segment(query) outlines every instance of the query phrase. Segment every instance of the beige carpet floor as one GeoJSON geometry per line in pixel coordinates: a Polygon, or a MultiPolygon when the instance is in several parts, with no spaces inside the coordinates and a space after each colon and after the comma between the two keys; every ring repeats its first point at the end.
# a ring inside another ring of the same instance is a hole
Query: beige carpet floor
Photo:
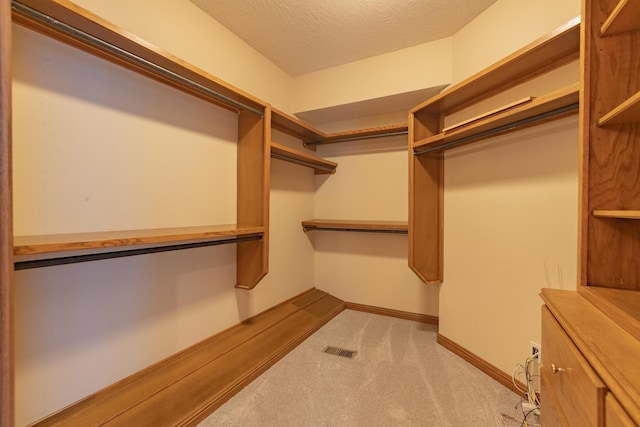
{"type": "Polygon", "coordinates": [[[523,415],[519,405],[520,397],[435,342],[438,328],[431,325],[367,313],[345,310],[245,388],[201,423],[201,427],[236,426],[321,427],[328,426],[514,426],[521,425],[523,415]],[[353,359],[327,354],[322,351],[327,345],[358,351],[353,359]]]}

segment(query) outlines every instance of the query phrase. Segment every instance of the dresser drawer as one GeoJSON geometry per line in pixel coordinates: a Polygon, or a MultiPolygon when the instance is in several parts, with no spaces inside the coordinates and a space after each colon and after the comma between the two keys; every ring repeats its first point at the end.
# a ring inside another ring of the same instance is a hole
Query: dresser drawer
{"type": "Polygon", "coordinates": [[[631,419],[613,395],[609,393],[606,397],[605,401],[606,427],[633,427],[637,426],[631,419]]]}
{"type": "Polygon", "coordinates": [[[542,381],[553,390],[558,402],[570,426],[583,426],[604,427],[604,401],[606,393],[605,386],[547,308],[543,306],[542,315],[542,347],[544,351],[541,371],[542,381]]]}

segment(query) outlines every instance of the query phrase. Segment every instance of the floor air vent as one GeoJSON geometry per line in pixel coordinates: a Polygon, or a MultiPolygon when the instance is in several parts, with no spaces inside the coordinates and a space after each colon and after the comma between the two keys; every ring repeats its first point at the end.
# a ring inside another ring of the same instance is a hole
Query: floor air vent
{"type": "Polygon", "coordinates": [[[357,351],[343,349],[338,347],[328,346],[324,348],[323,352],[334,355],[351,359],[353,359],[357,353],[357,351]]]}

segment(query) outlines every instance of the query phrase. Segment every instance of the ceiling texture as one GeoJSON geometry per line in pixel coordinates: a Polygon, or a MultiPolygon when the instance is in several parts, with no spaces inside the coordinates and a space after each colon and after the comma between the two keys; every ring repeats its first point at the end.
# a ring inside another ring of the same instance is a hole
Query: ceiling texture
{"type": "Polygon", "coordinates": [[[292,76],[297,76],[451,36],[497,0],[190,0],[236,35],[292,76]]]}

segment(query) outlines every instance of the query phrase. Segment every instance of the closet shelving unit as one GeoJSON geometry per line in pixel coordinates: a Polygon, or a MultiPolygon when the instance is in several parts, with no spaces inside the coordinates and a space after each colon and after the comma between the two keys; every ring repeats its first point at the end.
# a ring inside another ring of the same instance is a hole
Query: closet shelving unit
{"type": "Polygon", "coordinates": [[[576,18],[559,28],[482,71],[409,110],[409,266],[426,284],[440,284],[443,279],[443,207],[444,151],[491,137],[578,113],[579,99],[579,83],[573,84],[541,96],[515,100],[501,108],[493,110],[452,126],[445,127],[445,117],[569,63],[579,58],[580,34],[580,19],[576,18]]]}
{"type": "MultiPolygon", "coordinates": [[[[155,230],[130,230],[118,232],[76,234],[49,236],[15,236],[14,241],[14,255],[62,252],[84,249],[132,247],[154,244],[179,246],[193,240],[215,244],[230,242],[237,244],[237,288],[252,289],[268,271],[268,150],[270,110],[267,104],[127,32],[109,23],[72,3],[62,0],[13,0],[12,5],[14,22],[173,87],[238,114],[238,173],[237,224],[155,230]]],[[[120,256],[117,251],[113,251],[114,256],[120,256]]]]}
{"type": "MultiPolygon", "coordinates": [[[[314,169],[315,174],[334,174],[338,165],[334,162],[329,161],[313,155],[307,152],[293,148],[271,141],[271,157],[308,167],[314,169]]],[[[325,135],[320,131],[299,120],[292,117],[272,107],[271,124],[272,128],[297,138],[303,141],[321,138],[325,135]]]]}
{"type": "Polygon", "coordinates": [[[364,232],[390,233],[401,234],[408,234],[408,223],[405,221],[376,221],[354,220],[338,220],[316,219],[308,220],[301,222],[304,232],[316,230],[325,231],[341,231],[364,232]]]}
{"type": "MultiPolygon", "coordinates": [[[[330,133],[325,133],[276,109],[272,109],[271,123],[273,128],[300,139],[304,148],[308,150],[315,150],[318,145],[346,142],[406,134],[408,129],[407,124],[397,124],[349,131],[330,133]]],[[[397,221],[377,221],[321,219],[315,219],[301,222],[305,232],[313,230],[351,231],[407,234],[407,222],[397,221]]],[[[271,141],[271,157],[283,160],[309,167],[315,170],[315,174],[334,174],[338,164],[301,151],[271,141]]]]}
{"type": "Polygon", "coordinates": [[[640,357],[640,266],[637,261],[640,254],[640,151],[640,81],[637,76],[640,72],[640,2],[636,0],[583,0],[583,21],[581,54],[580,187],[579,275],[577,291],[543,289],[541,294],[543,301],[542,344],[545,349],[545,362],[541,369],[541,391],[543,422],[548,426],[555,420],[560,425],[640,426],[640,357]]]}

